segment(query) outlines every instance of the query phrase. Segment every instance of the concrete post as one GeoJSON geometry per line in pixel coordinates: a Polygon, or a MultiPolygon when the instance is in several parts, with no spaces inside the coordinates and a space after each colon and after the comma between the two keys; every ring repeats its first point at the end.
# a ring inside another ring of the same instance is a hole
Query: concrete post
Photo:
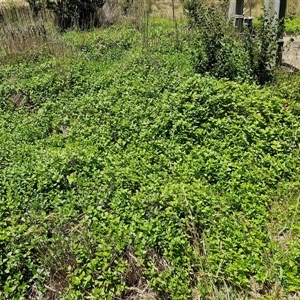
{"type": "Polygon", "coordinates": [[[235,22],[236,6],[236,2],[235,0],[231,0],[229,6],[229,11],[228,16],[230,20],[233,20],[233,25],[235,22]]]}
{"type": "Polygon", "coordinates": [[[269,19],[273,18],[279,20],[283,19],[285,16],[287,4],[287,0],[264,0],[265,9],[266,9],[269,19]]]}
{"type": "Polygon", "coordinates": [[[272,18],[277,19],[279,18],[280,4],[281,1],[279,0],[264,0],[264,3],[267,14],[269,21],[272,18]]]}
{"type": "MultiPolygon", "coordinates": [[[[274,17],[274,25],[276,21],[277,20],[282,21],[283,23],[286,11],[287,1],[287,0],[264,0],[265,8],[267,12],[269,20],[274,17]]],[[[283,45],[284,47],[282,32],[279,31],[277,38],[278,43],[278,47],[276,55],[276,64],[278,65],[282,64],[282,57],[283,45]]]]}

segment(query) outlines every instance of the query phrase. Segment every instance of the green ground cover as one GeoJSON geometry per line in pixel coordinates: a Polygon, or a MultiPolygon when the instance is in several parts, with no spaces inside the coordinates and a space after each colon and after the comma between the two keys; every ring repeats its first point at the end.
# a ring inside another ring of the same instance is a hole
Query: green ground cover
{"type": "Polygon", "coordinates": [[[287,19],[285,23],[286,29],[286,33],[288,34],[295,35],[300,34],[300,17],[296,17],[298,18],[287,19]]]}
{"type": "Polygon", "coordinates": [[[173,22],[150,19],[147,33],[127,25],[81,33],[75,31],[61,35],[65,45],[72,45],[72,54],[65,57],[43,55],[29,59],[3,57],[0,73],[0,299],[254,299],[283,299],[300,291],[299,147],[300,77],[282,78],[277,85],[261,86],[249,83],[237,83],[194,74],[186,25],[179,23],[177,35],[173,22]]]}
{"type": "MultiPolygon", "coordinates": [[[[289,18],[285,19],[285,34],[290,35],[296,35],[300,34],[300,18],[298,17],[294,18],[289,18]]],[[[253,22],[255,26],[258,26],[261,22],[261,20],[257,19],[256,18],[253,22]]]]}

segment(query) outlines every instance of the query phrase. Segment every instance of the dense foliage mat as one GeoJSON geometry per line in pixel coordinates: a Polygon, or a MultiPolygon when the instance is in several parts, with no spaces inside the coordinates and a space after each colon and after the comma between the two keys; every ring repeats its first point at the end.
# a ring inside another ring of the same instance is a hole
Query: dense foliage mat
{"type": "Polygon", "coordinates": [[[296,18],[294,18],[286,20],[285,25],[286,29],[286,33],[295,35],[300,34],[300,17],[296,18]]]}
{"type": "Polygon", "coordinates": [[[276,92],[271,88],[193,75],[185,44],[172,43],[172,35],[166,33],[164,42],[170,43],[164,46],[158,29],[156,42],[147,50],[138,50],[136,39],[123,44],[121,34],[115,42],[106,39],[87,40],[79,57],[63,61],[40,57],[38,63],[22,61],[0,67],[0,294],[3,299],[19,299],[42,295],[66,299],[83,299],[88,296],[97,299],[125,299],[147,292],[154,299],[189,299],[196,295],[208,297],[216,287],[230,286],[238,292],[251,290],[256,283],[261,294],[266,294],[278,283],[287,291],[300,291],[300,277],[299,218],[294,215],[293,223],[288,223],[289,214],[279,218],[283,203],[291,203],[292,211],[297,211],[299,180],[299,92],[284,85],[276,92]],[[277,216],[281,221],[278,229],[269,227],[277,216]],[[293,242],[283,239],[285,232],[293,232],[293,242]],[[105,46],[108,50],[99,55],[99,49],[105,46]]]}

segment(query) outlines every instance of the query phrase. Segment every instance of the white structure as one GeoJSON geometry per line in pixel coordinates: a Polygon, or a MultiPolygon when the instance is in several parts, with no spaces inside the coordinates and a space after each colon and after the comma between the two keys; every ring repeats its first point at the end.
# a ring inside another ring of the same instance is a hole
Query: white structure
{"type": "MultiPolygon", "coordinates": [[[[250,18],[245,18],[243,12],[244,0],[230,0],[229,12],[228,13],[229,18],[234,20],[234,24],[241,33],[243,31],[244,23],[248,21],[248,27],[250,23],[251,25],[252,19],[250,18]]],[[[276,20],[282,20],[285,16],[286,8],[287,4],[287,0],[264,0],[264,4],[269,20],[274,18],[274,25],[276,20]]],[[[276,57],[276,64],[282,64],[282,55],[283,47],[284,43],[282,37],[282,36],[277,35],[278,47],[276,57]]]]}
{"type": "MultiPolygon", "coordinates": [[[[279,19],[284,18],[286,9],[286,6],[287,0],[264,0],[264,4],[270,18],[275,17],[275,19],[279,19]]],[[[243,13],[244,0],[231,0],[230,3],[229,10],[229,14],[228,14],[230,19],[236,18],[240,18],[240,16],[244,14],[243,13]]]]}
{"type": "Polygon", "coordinates": [[[280,2],[282,1],[278,0],[264,0],[264,3],[266,10],[268,13],[269,18],[276,17],[274,18],[279,18],[280,2]]]}
{"type": "Polygon", "coordinates": [[[270,18],[274,17],[276,19],[281,19],[285,17],[286,8],[287,2],[287,0],[264,0],[264,4],[270,18]]]}

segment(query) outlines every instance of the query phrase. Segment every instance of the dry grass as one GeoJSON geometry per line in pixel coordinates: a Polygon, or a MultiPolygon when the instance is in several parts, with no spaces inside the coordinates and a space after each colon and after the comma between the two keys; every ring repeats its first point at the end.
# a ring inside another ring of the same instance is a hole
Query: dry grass
{"type": "Polygon", "coordinates": [[[299,17],[300,15],[300,5],[299,0],[288,0],[287,5],[287,16],[290,17],[299,17]]]}
{"type": "MultiPolygon", "coordinates": [[[[171,19],[173,16],[173,4],[172,0],[165,1],[163,0],[154,0],[151,7],[152,9],[152,15],[156,17],[169,18],[171,19]]],[[[184,17],[183,7],[182,6],[182,2],[179,0],[174,0],[174,10],[175,16],[178,20],[184,17]]]]}
{"type": "MultiPolygon", "coordinates": [[[[148,283],[147,279],[144,275],[145,268],[144,266],[135,255],[135,251],[133,247],[129,245],[126,250],[124,254],[124,258],[128,263],[128,267],[124,275],[124,282],[127,288],[122,298],[129,300],[158,300],[164,298],[159,297],[158,294],[152,291],[148,283]]],[[[149,255],[151,258],[154,265],[161,271],[168,267],[164,259],[159,256],[153,251],[149,251],[149,255]]]]}
{"type": "Polygon", "coordinates": [[[71,47],[67,46],[63,41],[53,23],[53,15],[48,11],[42,11],[38,17],[39,18],[34,18],[33,14],[28,6],[14,5],[8,6],[0,6],[0,54],[6,59],[13,59],[16,57],[36,57],[40,55],[47,54],[58,56],[69,56],[72,51],[71,47]]]}

